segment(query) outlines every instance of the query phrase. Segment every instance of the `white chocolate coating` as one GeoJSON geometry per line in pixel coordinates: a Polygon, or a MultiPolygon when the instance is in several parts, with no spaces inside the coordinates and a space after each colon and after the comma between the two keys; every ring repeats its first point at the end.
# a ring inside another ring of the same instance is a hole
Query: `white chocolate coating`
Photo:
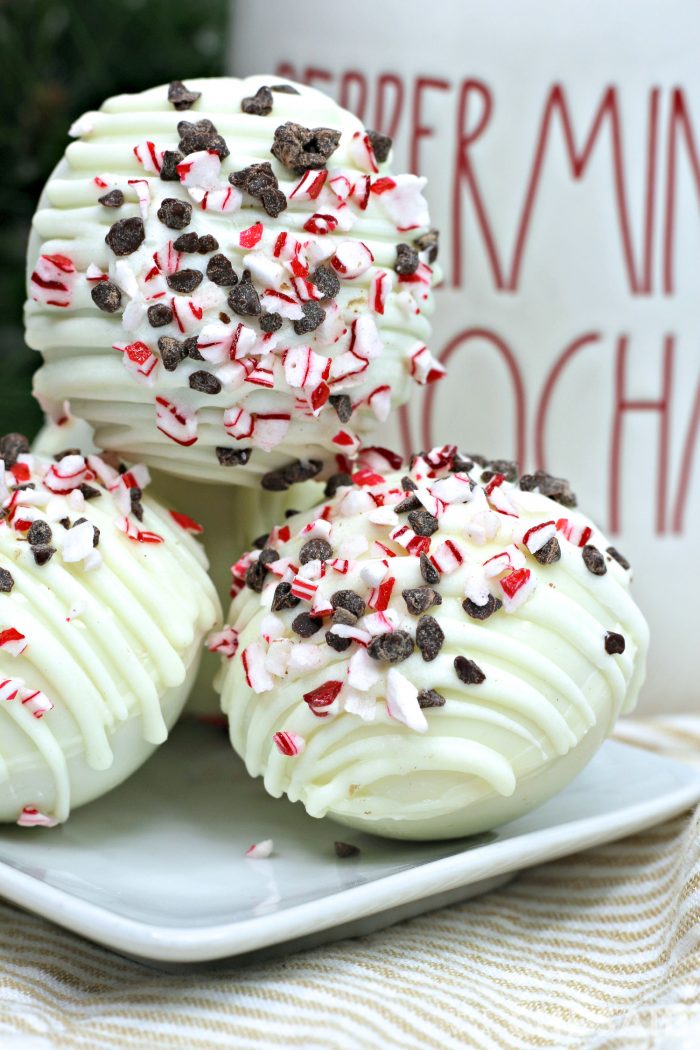
{"type": "Polygon", "coordinates": [[[74,131],[82,137],[71,145],[47,185],[34,220],[28,263],[27,342],[45,357],[35,379],[35,393],[46,406],[70,400],[73,411],[94,426],[98,446],[188,479],[253,485],[266,473],[298,459],[326,459],[350,451],[395,407],[406,402],[413,384],[439,378],[442,372],[424,346],[430,330],[432,269],[423,262],[413,279],[394,272],[397,242],[411,242],[427,229],[427,211],[421,193],[423,181],[406,174],[398,189],[361,196],[359,187],[380,186],[389,169],[384,163],[375,170],[353,136],[365,134],[358,120],[319,91],[296,84],[299,94],[274,93],[274,111],[265,117],[241,112],[241,100],[277,77],[195,79],[186,85],[202,95],[191,109],[178,113],[167,100],[167,86],[107,100],[99,112],[85,114],[74,131]],[[256,318],[236,316],[227,304],[228,289],[205,278],[191,295],[171,292],[166,276],[186,268],[205,273],[211,255],[172,252],[172,242],[182,233],[213,235],[239,276],[247,265],[260,295],[268,286],[290,297],[298,317],[301,300],[317,293],[306,282],[292,281],[294,260],[275,255],[278,236],[285,232],[301,244],[302,271],[326,264],[335,251],[341,261],[369,249],[374,263],[356,277],[344,276],[336,300],[322,303],[327,319],[314,332],[298,335],[289,319],[278,332],[264,338],[256,318]],[[151,161],[140,162],[152,142],[157,155],[178,148],[177,122],[211,119],[231,150],[212,179],[232,194],[225,211],[217,210],[216,187],[203,202],[201,187],[161,180],[151,161]],[[275,129],[287,121],[341,130],[340,145],[328,161],[328,181],[317,196],[291,195],[300,179],[270,155],[275,129]],[[166,335],[183,340],[216,330],[229,340],[240,321],[253,348],[225,351],[233,360],[183,361],[169,372],[159,358],[158,339],[166,335]],[[283,360],[285,350],[308,346],[321,363],[331,358],[330,394],[349,394],[355,407],[350,421],[341,423],[330,403],[311,408],[311,396],[325,380],[310,377],[302,388],[283,360]],[[267,215],[259,200],[228,185],[227,174],[262,161],[270,161],[290,205],[274,219],[267,215]],[[143,216],[146,239],[135,252],[118,258],[104,240],[114,221],[143,216]],[[167,228],[157,216],[163,198],[179,198],[193,205],[192,220],[183,231],[167,228]],[[100,311],[90,294],[101,275],[121,288],[121,308],[113,314],[100,311]],[[124,365],[128,355],[116,348],[138,343],[149,349],[148,377],[124,365]],[[189,376],[200,369],[214,374],[223,385],[216,395],[189,388],[189,376]],[[163,327],[151,327],[145,310],[156,302],[174,305],[177,317],[163,327]],[[216,447],[253,450],[246,466],[219,466],[216,447]],[[318,212],[339,221],[331,234],[312,234],[303,227],[318,212]],[[157,396],[190,419],[185,438],[167,410],[156,420],[157,396]],[[261,222],[263,237],[252,249],[240,246],[240,234],[261,222]],[[241,359],[248,369],[257,363],[264,382],[272,371],[272,390],[258,384],[254,376],[241,379],[241,359]],[[103,207],[97,198],[116,188],[124,192],[125,202],[120,208],[103,207]],[[408,194],[408,227],[397,228],[396,196],[408,194]],[[271,435],[265,416],[291,417],[271,435]],[[333,177],[339,193],[355,190],[344,202],[329,188],[333,177]],[[246,413],[240,426],[230,424],[239,407],[246,413]],[[365,329],[357,339],[352,323],[361,317],[365,329]],[[186,447],[167,435],[169,430],[182,440],[197,439],[186,447]]]}
{"type": "MultiPolygon", "coordinates": [[[[409,474],[440,523],[425,545],[429,556],[445,569],[435,587],[443,601],[427,609],[445,635],[441,649],[426,660],[417,646],[408,658],[394,664],[368,658],[357,640],[343,653],[328,646],[324,633],[331,627],[328,600],[335,591],[348,588],[381,608],[384,603],[372,589],[382,572],[395,579],[382,627],[370,606],[358,624],[366,643],[384,631],[403,630],[415,639],[419,617],[409,612],[402,590],[426,586],[418,557],[389,537],[408,518],[391,507],[406,496],[401,472],[386,475],[386,481],[340,489],[325,514],[332,528],[315,525],[313,534],[326,536],[336,559],[349,558],[349,568],[329,560],[311,600],[270,615],[272,596],[280,577],[269,571],[261,594],[245,586],[230,609],[229,622],[238,634],[238,653],[222,662],[222,707],[229,717],[231,741],[252,775],[262,775],[269,793],[301,801],[309,813],[391,837],[418,838],[449,837],[480,832],[525,813],[563,787],[584,765],[611,730],[618,715],[632,710],[645,674],[648,628],[629,592],[629,572],[607,550],[608,542],[583,515],[546,497],[504,481],[489,493],[478,483],[466,501],[437,506],[433,492],[436,478],[457,478],[419,458],[409,474]],[[541,565],[522,540],[528,529],[546,522],[559,546],[560,559],[541,565]],[[324,616],[323,628],[305,640],[292,631],[291,622],[304,609],[324,616]],[[341,690],[330,706],[311,707],[302,697],[331,681],[341,690]],[[484,620],[473,618],[462,607],[467,595],[482,608],[489,594],[505,604],[484,620]],[[454,660],[462,656],[475,663],[485,678],[467,684],[458,676],[454,660]],[[579,541],[600,550],[605,573],[597,576],[587,568],[579,541]],[[435,689],[446,699],[443,706],[420,708],[415,692],[435,689]],[[507,549],[510,562],[492,576],[485,575],[484,562],[507,549]],[[606,650],[608,632],[624,637],[623,653],[606,650]],[[280,748],[272,738],[280,732],[289,735],[280,748]],[[396,555],[384,557],[378,541],[396,555]],[[445,542],[459,553],[454,560],[445,542]]],[[[320,517],[320,509],[289,520],[291,538],[272,545],[299,567],[304,526],[320,517]]],[[[482,470],[476,465],[467,476],[479,483],[482,470]]],[[[438,483],[435,494],[450,491],[438,483]]]]}
{"type": "Polygon", "coordinates": [[[196,674],[205,637],[220,617],[219,603],[207,574],[204,554],[192,536],[154,499],[143,497],[143,521],[123,513],[123,495],[109,490],[110,467],[103,463],[101,479],[91,476],[99,457],[70,457],[86,464],[82,477],[99,495],[86,501],[77,488],[59,495],[47,488],[47,471],[62,467],[35,454],[18,459],[34,487],[12,494],[13,474],[6,473],[3,506],[7,514],[0,527],[0,566],[12,576],[11,590],[0,593],[0,633],[12,629],[24,638],[16,645],[0,643],[0,678],[4,701],[0,705],[0,821],[51,823],[66,821],[71,809],[106,792],[139,767],[166,735],[183,707],[196,674]],[[54,554],[45,564],[37,564],[25,524],[33,518],[49,523],[54,554]],[[80,517],[99,529],[99,545],[89,551],[71,550],[80,517]],[[26,697],[39,689],[38,702],[26,697]]]}

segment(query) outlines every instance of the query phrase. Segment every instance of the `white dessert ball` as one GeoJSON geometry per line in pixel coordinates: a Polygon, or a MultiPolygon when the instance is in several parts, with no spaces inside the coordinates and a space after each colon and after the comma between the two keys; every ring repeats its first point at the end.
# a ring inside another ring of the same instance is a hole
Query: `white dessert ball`
{"type": "Polygon", "coordinates": [[[450,445],[415,457],[406,472],[393,470],[375,451],[351,477],[333,479],[326,502],[274,529],[263,550],[248,552],[235,567],[240,585],[222,639],[221,703],[229,718],[231,742],[253,776],[262,776],[268,793],[301,801],[309,813],[388,837],[421,839],[459,836],[483,831],[524,814],[557,792],[580,771],[611,731],[618,715],[632,710],[645,674],[648,634],[646,622],[630,595],[630,566],[576,506],[569,484],[542,472],[519,477],[514,463],[462,456],[450,445]]]}
{"type": "Polygon", "coordinates": [[[207,634],[220,623],[220,605],[206,571],[206,557],[191,534],[197,527],[187,515],[167,510],[143,492],[150,480],[145,466],[126,467],[99,455],[71,449],[53,459],[30,453],[25,438],[10,434],[0,441],[0,698],[0,821],[15,821],[24,826],[49,826],[66,821],[71,810],[105,793],[135,771],[164,740],[187,700],[207,634]]]}
{"type": "Polygon", "coordinates": [[[35,378],[35,392],[47,409],[69,399],[73,412],[93,426],[97,446],[186,479],[256,485],[277,491],[320,473],[323,461],[353,453],[366,435],[407,399],[413,386],[437,380],[445,372],[427,348],[437,242],[423,194],[425,180],[409,174],[392,175],[387,161],[391,143],[317,90],[268,77],[202,79],[112,98],[76,122],[73,142],[47,184],[34,219],[29,251],[26,339],[45,359],[35,378]]]}

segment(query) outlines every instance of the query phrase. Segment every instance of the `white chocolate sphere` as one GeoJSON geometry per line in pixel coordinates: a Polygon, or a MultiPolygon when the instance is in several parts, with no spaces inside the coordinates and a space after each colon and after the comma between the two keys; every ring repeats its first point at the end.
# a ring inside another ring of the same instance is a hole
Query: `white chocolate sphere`
{"type": "Polygon", "coordinates": [[[178,518],[148,496],[133,501],[130,492],[149,483],[146,469],[136,466],[121,474],[99,456],[70,454],[57,461],[23,452],[7,471],[0,462],[0,488],[4,517],[0,530],[0,806],[0,821],[47,825],[66,821],[71,809],[104,794],[136,770],[165,738],[184,705],[197,671],[205,638],[220,618],[220,605],[206,571],[206,557],[190,533],[188,519],[178,518]]]}
{"type": "Polygon", "coordinates": [[[471,464],[448,447],[417,458],[407,474],[384,472],[376,456],[325,504],[286,523],[291,535],[273,536],[265,573],[256,569],[257,550],[240,561],[241,589],[230,610],[228,643],[221,673],[222,707],[229,717],[231,742],[253,776],[263,775],[267,792],[302,802],[310,814],[390,837],[423,839],[474,834],[520,816],[556,793],[580,770],[611,731],[618,715],[632,710],[644,677],[648,638],[646,622],[629,594],[630,567],[589,520],[572,508],[569,487],[545,475],[519,479],[510,463],[471,464]],[[304,596],[291,608],[285,607],[293,596],[304,596]]]}
{"type": "Polygon", "coordinates": [[[45,357],[35,379],[35,392],[47,409],[68,399],[74,412],[93,426],[98,447],[194,481],[254,485],[268,474],[302,461],[309,477],[319,462],[355,452],[359,441],[408,398],[413,382],[428,383],[444,373],[425,345],[432,308],[432,241],[414,245],[429,229],[422,179],[410,174],[390,177],[387,163],[379,163],[361,123],[319,91],[295,84],[294,93],[270,92],[272,111],[264,116],[242,111],[242,102],[277,77],[195,79],[186,86],[199,96],[190,108],[176,111],[165,86],[110,99],[76,123],[74,141],[48,182],[34,220],[28,260],[27,343],[45,357]],[[277,129],[288,124],[339,131],[339,142],[323,167],[300,174],[287,152],[284,165],[271,152],[277,129]],[[268,161],[288,206],[279,213],[246,177],[244,190],[228,182],[228,175],[268,161]],[[241,291],[243,271],[249,271],[259,314],[229,300],[241,291]],[[179,122],[213,122],[218,136],[211,138],[178,132],[179,122]],[[221,256],[232,265],[239,282],[232,287],[221,274],[221,256]],[[280,314],[279,330],[265,332],[260,324],[265,314],[280,314]],[[339,290],[324,290],[312,279],[322,268],[339,290]],[[166,158],[181,146],[180,174],[171,166],[166,158]],[[397,244],[410,248],[398,262],[397,244]]]}

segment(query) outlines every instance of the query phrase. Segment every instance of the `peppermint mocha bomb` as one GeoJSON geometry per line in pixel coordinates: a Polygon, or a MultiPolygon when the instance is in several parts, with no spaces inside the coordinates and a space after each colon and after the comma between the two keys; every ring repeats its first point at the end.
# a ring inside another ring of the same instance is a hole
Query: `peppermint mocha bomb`
{"type": "Polygon", "coordinates": [[[388,163],[392,141],[371,131],[316,89],[258,76],[181,82],[107,100],[99,111],[85,114],[71,130],[77,136],[47,184],[34,220],[28,269],[27,342],[45,357],[35,381],[35,392],[46,408],[69,401],[73,412],[93,425],[98,446],[187,478],[253,484],[278,490],[321,473],[323,460],[356,452],[360,440],[408,398],[413,382],[428,384],[445,373],[427,347],[437,244],[423,192],[425,180],[411,174],[392,175],[388,163]]]}
{"type": "Polygon", "coordinates": [[[326,503],[281,525],[233,567],[237,593],[226,628],[214,640],[222,655],[222,705],[229,718],[231,741],[252,775],[262,775],[268,792],[301,801],[309,813],[390,837],[423,839],[474,834],[521,815],[556,793],[582,768],[610,732],[618,715],[633,709],[644,675],[649,631],[629,592],[630,565],[576,508],[569,484],[542,472],[519,477],[514,463],[461,456],[452,445],[414,457],[409,470],[371,451],[352,474],[329,479],[326,503]]]}

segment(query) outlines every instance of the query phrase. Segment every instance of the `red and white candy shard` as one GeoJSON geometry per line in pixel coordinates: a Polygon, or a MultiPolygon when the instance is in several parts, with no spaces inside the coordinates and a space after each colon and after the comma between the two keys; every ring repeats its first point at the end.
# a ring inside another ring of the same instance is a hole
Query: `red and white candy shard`
{"type": "Polygon", "coordinates": [[[167,86],[111,100],[73,125],[74,141],[51,179],[35,222],[28,281],[27,342],[46,356],[34,382],[38,397],[58,403],[66,400],[94,428],[97,446],[197,481],[258,484],[263,476],[298,460],[333,461],[338,454],[353,457],[375,428],[408,399],[414,382],[421,386],[441,379],[446,371],[428,347],[436,275],[421,251],[412,274],[396,272],[398,244],[413,245],[430,227],[424,179],[408,174],[392,175],[375,155],[370,134],[357,118],[312,88],[297,84],[297,94],[274,93],[273,111],[262,119],[241,111],[241,102],[271,78],[192,80],[200,97],[190,112],[178,111],[167,102],[167,86]],[[277,127],[288,123],[339,130],[341,138],[325,167],[295,174],[271,153],[277,127]],[[288,207],[270,216],[260,198],[228,180],[231,174],[260,163],[270,164],[288,207]],[[179,148],[181,122],[211,121],[230,152],[222,158],[216,141],[185,155],[179,148]],[[244,272],[258,297],[249,310],[238,298],[244,272]],[[349,395],[352,415],[339,424],[333,396],[349,395]],[[124,204],[111,210],[100,200],[121,192],[124,204]],[[254,423],[248,430],[231,424],[233,411],[254,423]],[[282,323],[272,332],[262,317],[277,313],[282,323]],[[211,373],[211,382],[189,383],[193,372],[211,373]],[[216,450],[249,451],[235,461],[216,450]],[[183,154],[173,170],[173,152],[183,154]],[[173,212],[172,199],[185,206],[173,212]]]}
{"type": "Polygon", "coordinates": [[[302,801],[310,815],[332,817],[381,834],[421,838],[468,833],[521,814],[559,785],[559,773],[549,782],[551,768],[558,767],[565,781],[575,774],[588,751],[578,749],[584,739],[600,742],[621,709],[630,709],[642,680],[647,641],[645,623],[629,595],[629,572],[608,552],[608,541],[581,515],[528,488],[508,480],[497,464],[473,465],[452,446],[445,445],[416,456],[407,467],[386,448],[363,449],[347,484],[310,511],[292,516],[266,539],[277,557],[246,586],[246,572],[261,552],[246,554],[233,568],[240,585],[228,617],[233,630],[240,633],[240,649],[231,657],[224,651],[221,690],[232,742],[252,775],[263,775],[268,792],[302,801]],[[606,630],[624,636],[624,653],[606,649],[606,630]],[[584,539],[603,554],[606,573],[579,546],[584,539]]]}

